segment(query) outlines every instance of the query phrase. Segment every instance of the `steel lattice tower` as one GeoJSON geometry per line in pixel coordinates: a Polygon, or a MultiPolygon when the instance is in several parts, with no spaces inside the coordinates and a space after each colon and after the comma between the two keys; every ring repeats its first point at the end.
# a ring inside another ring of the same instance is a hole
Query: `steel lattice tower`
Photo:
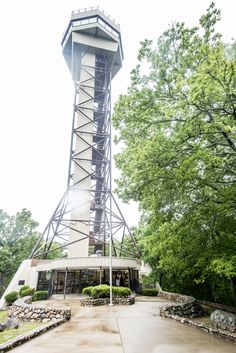
{"type": "Polygon", "coordinates": [[[99,250],[102,255],[107,256],[107,242],[112,236],[113,254],[117,256],[125,255],[122,246],[125,235],[129,235],[134,243],[133,252],[126,255],[138,256],[138,251],[135,240],[130,231],[111,190],[112,179],[111,170],[111,81],[122,66],[123,55],[120,31],[120,26],[99,8],[92,8],[72,13],[70,22],[64,34],[62,42],[63,54],[72,76],[75,90],[68,174],[67,188],[52,216],[41,237],[38,241],[30,257],[46,257],[52,250],[52,245],[56,240],[60,247],[68,247],[68,258],[81,257],[87,257],[92,247],[94,254],[99,250]]]}

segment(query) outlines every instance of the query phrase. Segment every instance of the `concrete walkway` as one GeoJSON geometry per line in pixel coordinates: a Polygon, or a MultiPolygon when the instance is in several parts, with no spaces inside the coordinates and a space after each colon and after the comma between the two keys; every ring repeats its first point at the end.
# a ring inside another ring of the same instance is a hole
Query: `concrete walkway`
{"type": "Polygon", "coordinates": [[[172,320],[163,318],[159,316],[159,307],[165,303],[157,299],[146,302],[144,297],[139,299],[135,305],[127,306],[115,306],[111,307],[107,306],[81,308],[77,300],[66,300],[62,303],[72,308],[72,317],[70,321],[42,335],[19,347],[15,348],[12,352],[17,353],[129,353],[236,353],[236,345],[230,342],[215,337],[196,329],[182,325],[172,320]]]}

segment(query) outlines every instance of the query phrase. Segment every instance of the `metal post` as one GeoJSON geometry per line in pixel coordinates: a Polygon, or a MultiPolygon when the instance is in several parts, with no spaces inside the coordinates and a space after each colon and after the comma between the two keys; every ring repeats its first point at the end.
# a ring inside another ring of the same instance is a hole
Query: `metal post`
{"type": "Polygon", "coordinates": [[[63,298],[65,301],[66,295],[66,286],[67,282],[68,268],[66,267],[65,277],[64,290],[64,294],[63,298]]]}
{"type": "Polygon", "coordinates": [[[111,231],[110,233],[109,249],[109,269],[110,285],[110,301],[109,305],[111,306],[113,305],[112,300],[112,245],[111,247],[112,242],[111,237],[111,231]]]}
{"type": "MultiPolygon", "coordinates": [[[[112,145],[111,123],[111,94],[110,96],[109,109],[110,113],[109,120],[109,150],[110,148],[109,155],[110,159],[109,157],[110,166],[109,170],[110,174],[109,183],[109,199],[110,205],[109,203],[110,208],[109,227],[109,237],[110,235],[109,244],[109,262],[110,282],[110,301],[109,305],[111,306],[113,305],[112,300],[112,182],[111,163],[112,153],[111,149],[112,145]]],[[[111,84],[111,71],[110,73],[110,86],[111,84]]]]}
{"type": "Polygon", "coordinates": [[[99,274],[99,282],[101,285],[102,279],[102,268],[100,265],[99,274]]]}
{"type": "Polygon", "coordinates": [[[130,290],[131,288],[131,276],[130,269],[128,266],[128,283],[130,290]]]}
{"type": "Polygon", "coordinates": [[[52,295],[54,291],[54,271],[52,271],[51,274],[50,288],[49,292],[49,296],[53,296],[52,295]]]}
{"type": "Polygon", "coordinates": [[[111,306],[113,305],[112,300],[112,216],[111,207],[112,202],[111,195],[110,196],[110,209],[109,226],[109,237],[110,235],[109,244],[109,268],[110,286],[110,301],[109,305],[111,306]]]}

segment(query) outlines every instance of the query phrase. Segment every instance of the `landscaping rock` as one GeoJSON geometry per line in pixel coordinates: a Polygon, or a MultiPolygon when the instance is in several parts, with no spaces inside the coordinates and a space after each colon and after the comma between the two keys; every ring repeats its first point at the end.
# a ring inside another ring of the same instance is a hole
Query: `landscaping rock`
{"type": "Polygon", "coordinates": [[[19,325],[19,322],[13,318],[8,318],[5,324],[6,328],[17,329],[18,329],[19,325]]]}
{"type": "Polygon", "coordinates": [[[0,332],[3,332],[5,330],[6,326],[5,324],[0,323],[0,332]]]}
{"type": "Polygon", "coordinates": [[[215,310],[211,315],[210,317],[212,324],[214,328],[219,329],[226,330],[232,332],[236,332],[236,315],[232,313],[227,312],[222,310],[215,310]]]}
{"type": "Polygon", "coordinates": [[[46,323],[50,321],[50,319],[48,318],[46,318],[41,321],[44,323],[46,323]]]}

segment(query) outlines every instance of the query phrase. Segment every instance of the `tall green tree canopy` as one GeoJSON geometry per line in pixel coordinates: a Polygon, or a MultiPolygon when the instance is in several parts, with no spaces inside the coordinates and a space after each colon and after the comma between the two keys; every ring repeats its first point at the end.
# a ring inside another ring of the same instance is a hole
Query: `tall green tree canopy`
{"type": "Polygon", "coordinates": [[[227,286],[231,304],[236,297],[236,239],[235,234],[236,220],[236,60],[235,42],[227,45],[222,42],[221,35],[215,32],[215,25],[220,19],[220,13],[212,2],[205,15],[200,18],[199,27],[187,28],[184,23],[177,23],[169,27],[159,38],[155,44],[148,40],[142,41],[138,56],[139,63],[131,74],[131,84],[126,95],[121,95],[116,105],[112,121],[118,132],[117,142],[121,142],[123,149],[116,157],[116,163],[122,173],[118,183],[117,193],[126,201],[132,199],[138,201],[144,216],[138,232],[142,234],[144,258],[151,264],[152,268],[165,278],[166,289],[183,291],[191,293],[195,291],[201,296],[220,301],[225,301],[224,292],[227,286]]]}

